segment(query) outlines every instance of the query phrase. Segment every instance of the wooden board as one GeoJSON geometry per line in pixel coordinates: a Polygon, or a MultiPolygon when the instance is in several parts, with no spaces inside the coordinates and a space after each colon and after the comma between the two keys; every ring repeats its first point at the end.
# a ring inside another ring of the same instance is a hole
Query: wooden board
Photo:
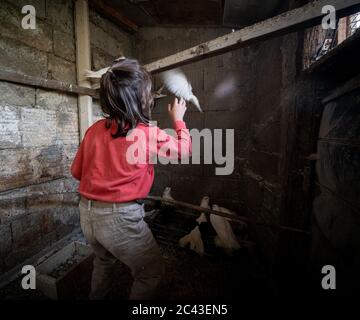
{"type": "Polygon", "coordinates": [[[95,9],[97,11],[102,14],[125,30],[130,32],[134,32],[138,31],[138,26],[133,22],[122,14],[119,10],[106,1],[102,0],[101,1],[97,0],[91,0],[90,3],[95,9]]]}
{"type": "Polygon", "coordinates": [[[43,79],[11,72],[0,70],[0,80],[17,84],[25,85],[47,89],[73,94],[82,94],[91,96],[98,99],[98,93],[96,90],[86,87],[79,86],[77,85],[55,80],[47,79],[43,79]]]}

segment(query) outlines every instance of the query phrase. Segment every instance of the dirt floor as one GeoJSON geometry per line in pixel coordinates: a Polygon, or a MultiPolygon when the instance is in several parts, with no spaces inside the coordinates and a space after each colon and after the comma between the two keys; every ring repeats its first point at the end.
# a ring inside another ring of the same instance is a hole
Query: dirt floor
{"type": "MultiPolygon", "coordinates": [[[[165,300],[192,299],[233,299],[240,295],[256,295],[268,293],[269,288],[267,279],[262,274],[258,265],[254,265],[254,261],[247,251],[240,250],[234,257],[222,256],[205,256],[201,257],[195,253],[186,249],[162,245],[161,247],[164,259],[166,263],[166,274],[159,289],[159,299],[165,300]]],[[[129,271],[126,266],[119,263],[114,273],[114,284],[109,299],[126,299],[129,293],[132,280],[129,271]]],[[[16,299],[27,300],[31,299],[38,300],[43,300],[48,299],[38,290],[30,290],[26,291],[21,288],[21,279],[17,279],[1,290],[0,291],[0,299],[12,300],[16,299]]],[[[87,292],[82,292],[77,299],[87,299],[87,292]]]]}
{"type": "MultiPolygon", "coordinates": [[[[259,261],[256,247],[243,247],[231,256],[226,255],[221,249],[215,247],[213,239],[216,234],[209,224],[202,224],[201,231],[205,249],[205,255],[201,256],[187,248],[178,247],[178,240],[193,229],[196,216],[188,216],[165,207],[152,215],[148,215],[146,219],[160,245],[166,268],[166,272],[159,289],[159,299],[166,300],[193,299],[233,299],[239,296],[266,295],[273,292],[270,278],[266,274],[263,264],[259,261]]],[[[127,299],[130,291],[132,280],[129,269],[119,262],[114,272],[113,287],[108,299],[127,299]]],[[[21,279],[17,279],[4,288],[0,290],[0,299],[48,299],[38,290],[30,290],[26,291],[21,288],[21,279]]],[[[76,261],[71,260],[63,263],[60,268],[55,269],[52,275],[57,278],[66,272],[65,268],[71,268],[76,261]]],[[[87,299],[89,283],[76,285],[74,287],[82,287],[76,295],[76,299],[87,299]]],[[[91,260],[86,270],[90,274],[84,275],[84,279],[91,279],[91,260]]],[[[244,239],[240,229],[237,233],[240,239],[244,239]]],[[[79,242],[86,242],[81,233],[79,242]]],[[[73,280],[70,286],[74,285],[73,280]]]]}

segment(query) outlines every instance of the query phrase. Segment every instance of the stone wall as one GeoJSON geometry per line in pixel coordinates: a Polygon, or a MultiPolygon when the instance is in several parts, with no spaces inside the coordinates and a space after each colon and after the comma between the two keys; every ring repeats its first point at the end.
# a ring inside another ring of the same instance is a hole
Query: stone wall
{"type": "MultiPolygon", "coordinates": [[[[77,183],[70,175],[70,165],[77,150],[79,141],[77,96],[4,82],[0,82],[0,274],[10,269],[72,231],[79,223],[77,206],[78,198],[76,194],[77,183]]],[[[36,10],[36,30],[24,30],[21,26],[21,8],[28,2],[20,0],[0,1],[0,69],[37,77],[76,83],[75,45],[73,4],[72,0],[59,0],[53,1],[37,0],[32,2],[36,10]]],[[[123,53],[130,56],[132,50],[131,37],[91,10],[91,43],[93,68],[101,68],[123,53]]],[[[94,122],[100,113],[95,110],[94,122]]]]}

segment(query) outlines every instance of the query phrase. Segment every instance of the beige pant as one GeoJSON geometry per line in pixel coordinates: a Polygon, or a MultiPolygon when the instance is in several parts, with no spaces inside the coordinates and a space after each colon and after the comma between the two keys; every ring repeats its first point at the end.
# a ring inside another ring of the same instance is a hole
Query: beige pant
{"type": "Polygon", "coordinates": [[[92,278],[90,299],[104,299],[110,290],[112,280],[111,275],[113,267],[117,259],[127,265],[131,270],[134,281],[131,290],[130,299],[138,300],[155,298],[154,296],[164,270],[163,262],[159,248],[148,226],[143,219],[145,214],[143,206],[135,202],[124,204],[109,204],[82,199],[79,205],[81,226],[85,237],[93,249],[95,254],[94,267],[92,278]]]}

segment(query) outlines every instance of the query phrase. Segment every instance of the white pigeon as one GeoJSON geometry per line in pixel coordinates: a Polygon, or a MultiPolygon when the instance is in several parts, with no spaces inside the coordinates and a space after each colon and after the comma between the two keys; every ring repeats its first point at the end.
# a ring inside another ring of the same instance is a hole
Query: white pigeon
{"type": "Polygon", "coordinates": [[[204,245],[201,237],[201,233],[199,228],[197,225],[191,232],[183,237],[179,240],[179,243],[181,247],[186,247],[189,243],[190,245],[190,249],[196,252],[200,255],[204,255],[204,245]]]}
{"type": "MultiPolygon", "coordinates": [[[[208,196],[204,196],[201,201],[200,206],[205,208],[210,209],[210,205],[209,204],[210,198],[208,196]]],[[[199,224],[203,222],[207,222],[207,221],[206,217],[204,213],[201,213],[201,214],[196,220],[198,223],[199,224]]]]}
{"type": "Polygon", "coordinates": [[[188,81],[184,73],[179,69],[176,69],[167,71],[162,74],[162,79],[166,88],[172,93],[176,96],[190,102],[201,112],[202,112],[199,102],[196,96],[193,94],[191,85],[188,81]]]}
{"type": "Polygon", "coordinates": [[[174,199],[171,195],[171,187],[165,187],[164,192],[163,190],[162,198],[170,200],[174,200],[174,199]]]}
{"type": "MultiPolygon", "coordinates": [[[[214,241],[216,246],[224,249],[226,253],[230,255],[236,250],[240,248],[240,245],[237,239],[227,218],[220,216],[212,214],[211,213],[210,218],[211,223],[215,230],[217,234],[214,241]]],[[[215,203],[212,207],[213,210],[231,214],[233,213],[229,210],[218,206],[215,203]]]]}

